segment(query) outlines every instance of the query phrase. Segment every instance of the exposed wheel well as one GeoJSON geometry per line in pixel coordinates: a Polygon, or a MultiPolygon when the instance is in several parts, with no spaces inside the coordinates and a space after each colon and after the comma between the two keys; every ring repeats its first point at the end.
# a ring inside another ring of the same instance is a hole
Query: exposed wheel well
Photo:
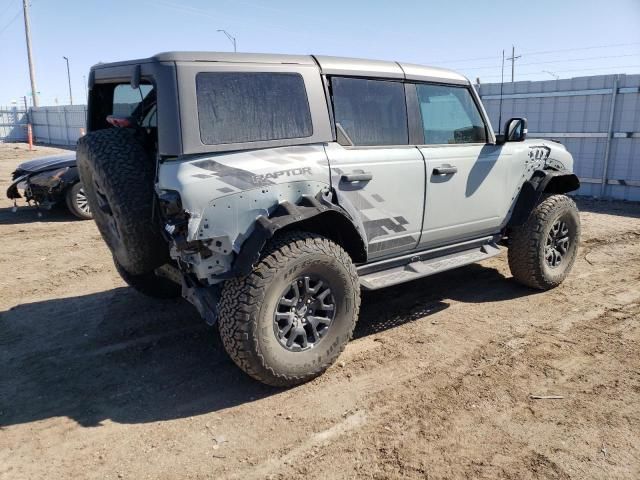
{"type": "Polygon", "coordinates": [[[581,186],[579,180],[575,174],[565,174],[561,175],[553,176],[546,185],[544,189],[544,193],[552,193],[557,194],[570,192],[576,190],[581,186]]]}
{"type": "Polygon", "coordinates": [[[303,231],[320,234],[328,238],[341,246],[351,256],[353,263],[361,263],[366,261],[367,257],[367,253],[365,245],[361,237],[353,224],[343,215],[335,211],[330,210],[301,221],[290,224],[278,231],[278,234],[295,230],[303,231]]]}

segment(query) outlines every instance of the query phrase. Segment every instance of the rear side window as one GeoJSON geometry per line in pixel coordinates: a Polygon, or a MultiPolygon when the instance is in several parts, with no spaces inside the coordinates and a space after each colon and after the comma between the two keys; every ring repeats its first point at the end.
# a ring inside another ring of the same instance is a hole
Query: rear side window
{"type": "Polygon", "coordinates": [[[155,111],[156,93],[154,86],[149,83],[141,83],[138,88],[133,89],[129,83],[98,83],[90,90],[89,101],[89,112],[88,123],[89,131],[111,128],[112,126],[107,120],[108,116],[123,117],[130,117],[141,126],[148,128],[155,127],[156,122],[155,118],[145,121],[151,110],[155,111]]]}
{"type": "Polygon", "coordinates": [[[486,143],[486,132],[485,125],[474,101],[467,88],[461,87],[437,85],[420,84],[416,86],[424,130],[424,144],[433,144],[486,143]]]}
{"type": "Polygon", "coordinates": [[[203,143],[208,145],[262,141],[309,137],[313,134],[311,116],[303,78],[299,74],[289,73],[197,73],[196,87],[200,136],[203,143]]]}
{"type": "Polygon", "coordinates": [[[148,84],[143,84],[139,85],[139,88],[134,89],[128,84],[120,84],[115,87],[113,94],[113,104],[112,115],[120,117],[130,117],[139,105],[140,105],[153,89],[152,85],[148,84]]]}
{"type": "Polygon", "coordinates": [[[408,137],[407,114],[403,84],[399,82],[337,77],[332,77],[331,82],[335,122],[342,127],[354,145],[368,146],[387,145],[403,145],[408,144],[408,137]]]}

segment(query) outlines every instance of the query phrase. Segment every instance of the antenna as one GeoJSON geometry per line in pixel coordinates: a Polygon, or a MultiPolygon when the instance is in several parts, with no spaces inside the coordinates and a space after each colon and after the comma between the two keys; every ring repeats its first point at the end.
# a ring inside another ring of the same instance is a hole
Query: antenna
{"type": "Polygon", "coordinates": [[[504,48],[502,51],[502,61],[501,80],[500,91],[499,114],[499,118],[498,131],[501,132],[502,126],[502,111],[503,95],[504,73],[504,67],[505,57],[504,48]]]}

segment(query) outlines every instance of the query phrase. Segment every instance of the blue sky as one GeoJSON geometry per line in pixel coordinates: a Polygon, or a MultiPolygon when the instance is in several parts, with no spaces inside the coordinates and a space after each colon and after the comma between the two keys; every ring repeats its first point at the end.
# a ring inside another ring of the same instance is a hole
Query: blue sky
{"type": "MultiPolygon", "coordinates": [[[[516,63],[516,80],[537,80],[609,73],[640,73],[640,0],[591,1],[587,0],[488,1],[484,0],[430,1],[328,0],[308,2],[301,0],[32,0],[31,19],[37,83],[42,105],[69,103],[64,55],[70,58],[74,103],[84,103],[84,77],[92,64],[147,56],[166,50],[198,50],[229,51],[233,46],[218,29],[226,29],[237,37],[238,51],[290,53],[311,53],[406,61],[452,68],[474,79],[479,76],[483,83],[499,81],[501,51],[516,46],[516,54],[523,55],[516,63]]],[[[0,0],[0,105],[7,105],[29,93],[29,80],[20,0],[0,0]]]]}

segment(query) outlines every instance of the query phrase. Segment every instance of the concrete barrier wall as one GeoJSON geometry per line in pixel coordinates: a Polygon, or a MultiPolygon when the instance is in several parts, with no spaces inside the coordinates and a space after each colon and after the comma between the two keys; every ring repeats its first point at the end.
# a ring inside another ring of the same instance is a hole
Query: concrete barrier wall
{"type": "Polygon", "coordinates": [[[34,138],[36,142],[54,145],[69,146],[75,146],[81,134],[81,130],[84,130],[86,125],[86,116],[87,110],[85,105],[69,105],[65,106],[54,106],[31,108],[30,113],[34,138]]]}
{"type": "MultiPolygon", "coordinates": [[[[512,117],[527,117],[530,138],[556,139],[564,144],[574,157],[576,174],[581,178],[582,184],[579,194],[629,200],[640,201],[640,75],[606,75],[547,81],[505,83],[503,87],[502,124],[512,117]]],[[[495,131],[499,129],[498,120],[500,113],[500,84],[481,84],[478,89],[495,131]]]]}
{"type": "Polygon", "coordinates": [[[0,142],[23,142],[27,141],[27,115],[25,110],[14,107],[0,107],[0,142]]]}

